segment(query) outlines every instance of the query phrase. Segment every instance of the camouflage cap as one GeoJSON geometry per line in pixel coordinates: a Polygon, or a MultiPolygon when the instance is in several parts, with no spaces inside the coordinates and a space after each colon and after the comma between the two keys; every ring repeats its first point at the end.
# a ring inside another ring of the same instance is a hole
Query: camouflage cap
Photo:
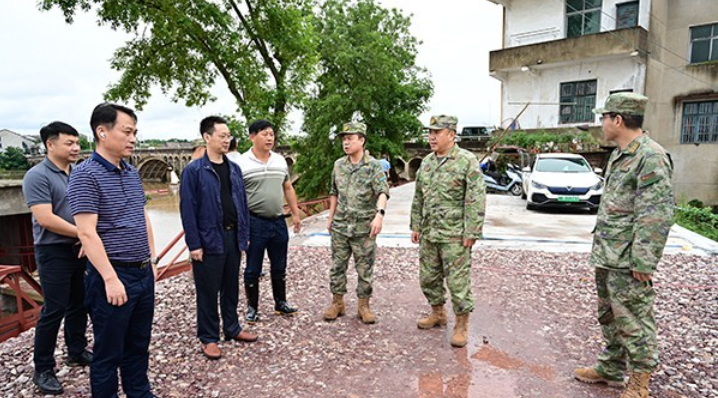
{"type": "Polygon", "coordinates": [[[592,113],[599,114],[612,113],[625,114],[637,116],[644,116],[648,99],[648,97],[634,93],[616,93],[610,95],[606,100],[603,107],[594,109],[592,113]]]}
{"type": "Polygon", "coordinates": [[[431,117],[429,125],[424,127],[425,129],[432,130],[437,130],[450,129],[456,131],[457,127],[458,119],[456,116],[442,115],[434,116],[431,117]]]}
{"type": "Polygon", "coordinates": [[[205,141],[202,139],[196,139],[191,142],[192,148],[193,150],[200,147],[204,147],[205,145],[205,141]]]}
{"type": "Polygon", "coordinates": [[[358,122],[350,122],[344,124],[341,132],[338,132],[337,135],[340,136],[348,134],[360,134],[366,137],[366,124],[358,122]]]}

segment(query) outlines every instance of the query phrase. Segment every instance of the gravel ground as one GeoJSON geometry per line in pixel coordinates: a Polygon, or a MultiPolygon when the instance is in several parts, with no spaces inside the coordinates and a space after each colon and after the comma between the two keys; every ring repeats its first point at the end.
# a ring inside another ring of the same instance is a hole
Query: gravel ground
{"type": "MultiPolygon", "coordinates": [[[[509,398],[513,397],[600,398],[619,397],[620,390],[597,386],[587,386],[572,380],[571,371],[575,366],[590,365],[601,346],[600,330],[595,319],[595,293],[592,269],[588,266],[586,254],[480,250],[474,252],[473,275],[476,309],[472,315],[469,346],[453,350],[448,343],[453,322],[453,315],[448,328],[421,332],[414,323],[428,308],[418,286],[418,250],[379,248],[375,277],[375,290],[372,305],[380,321],[375,325],[364,325],[356,318],[355,271],[350,271],[347,315],[332,323],[325,323],[320,316],[331,299],[327,284],[330,258],[328,248],[294,248],[290,251],[289,300],[303,311],[293,319],[273,316],[270,283],[267,277],[261,283],[260,323],[246,329],[260,334],[260,341],[253,344],[221,342],[225,356],[219,361],[207,361],[200,353],[195,334],[194,288],[188,273],[159,283],[151,353],[150,376],[154,391],[159,397],[427,397],[509,398]]],[[[718,397],[716,358],[718,354],[718,270],[716,257],[665,256],[657,280],[657,311],[662,363],[651,384],[653,398],[718,397]],[[714,288],[686,288],[681,286],[710,286],[714,288]]],[[[32,380],[32,330],[0,344],[0,396],[9,398],[36,396],[32,380]]],[[[88,397],[88,370],[58,366],[58,375],[66,388],[65,397],[88,397]]],[[[56,356],[60,365],[65,351],[61,343],[56,356]]],[[[244,297],[239,302],[243,314],[244,297]]]]}

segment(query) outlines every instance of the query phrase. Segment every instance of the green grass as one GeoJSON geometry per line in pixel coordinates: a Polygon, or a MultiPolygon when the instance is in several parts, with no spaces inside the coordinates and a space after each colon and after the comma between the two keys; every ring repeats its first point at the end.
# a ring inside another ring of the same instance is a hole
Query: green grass
{"type": "Polygon", "coordinates": [[[718,214],[715,214],[710,207],[704,207],[702,208],[685,205],[683,206],[676,207],[675,218],[676,223],[685,228],[708,238],[718,242],[718,214]]]}

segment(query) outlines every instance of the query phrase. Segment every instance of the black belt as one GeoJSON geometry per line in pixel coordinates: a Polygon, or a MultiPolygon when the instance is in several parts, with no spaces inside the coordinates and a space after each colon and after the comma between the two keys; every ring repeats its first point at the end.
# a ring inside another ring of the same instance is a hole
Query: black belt
{"type": "Polygon", "coordinates": [[[110,262],[113,267],[128,268],[133,268],[144,269],[150,267],[152,263],[151,259],[147,259],[143,261],[131,262],[126,262],[120,261],[110,260],[110,262]]]}
{"type": "Polygon", "coordinates": [[[249,212],[251,216],[262,220],[269,221],[276,221],[281,219],[285,219],[292,216],[290,215],[292,214],[282,214],[281,216],[271,217],[261,216],[253,212],[249,212]]]}
{"type": "Polygon", "coordinates": [[[236,223],[231,223],[229,224],[223,224],[223,229],[227,231],[236,230],[237,226],[236,223]]]}

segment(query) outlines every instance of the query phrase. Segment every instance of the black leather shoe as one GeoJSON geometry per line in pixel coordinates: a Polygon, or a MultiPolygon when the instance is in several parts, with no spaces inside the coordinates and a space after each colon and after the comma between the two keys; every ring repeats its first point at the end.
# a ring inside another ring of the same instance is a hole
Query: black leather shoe
{"type": "Polygon", "coordinates": [[[62,386],[58,380],[53,370],[49,370],[41,373],[35,372],[33,376],[33,382],[39,389],[43,394],[58,395],[63,393],[64,391],[62,386]]]}
{"type": "Polygon", "coordinates": [[[290,306],[287,301],[282,301],[275,305],[275,313],[278,315],[290,316],[295,314],[295,313],[299,312],[299,310],[290,306]]]}
{"type": "Polygon", "coordinates": [[[68,357],[65,361],[65,365],[73,367],[84,367],[90,365],[93,357],[93,353],[85,349],[78,357],[68,357]]]}
{"type": "Polygon", "coordinates": [[[248,324],[254,324],[258,322],[259,321],[259,317],[258,312],[256,308],[248,305],[245,320],[248,324]]]}

